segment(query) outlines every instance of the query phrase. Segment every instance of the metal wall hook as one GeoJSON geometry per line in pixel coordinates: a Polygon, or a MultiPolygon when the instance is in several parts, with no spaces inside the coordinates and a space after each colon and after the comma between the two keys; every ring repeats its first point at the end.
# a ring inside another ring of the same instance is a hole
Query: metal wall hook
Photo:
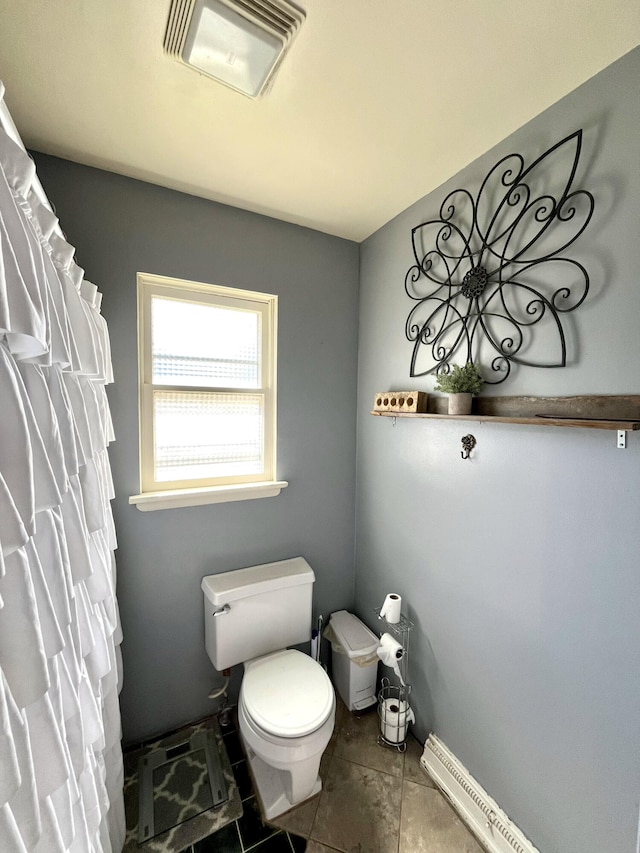
{"type": "Polygon", "coordinates": [[[469,459],[471,452],[476,445],[476,438],[471,434],[462,437],[461,441],[462,443],[463,449],[461,452],[461,458],[464,460],[469,459]]]}

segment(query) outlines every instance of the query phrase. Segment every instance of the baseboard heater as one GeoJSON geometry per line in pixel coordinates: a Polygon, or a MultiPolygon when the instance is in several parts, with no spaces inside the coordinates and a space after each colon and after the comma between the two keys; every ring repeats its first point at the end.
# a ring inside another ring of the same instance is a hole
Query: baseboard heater
{"type": "Polygon", "coordinates": [[[435,782],[473,833],[490,853],[540,853],[535,846],[529,841],[442,742],[433,732],[427,739],[420,762],[422,767],[435,782]]]}

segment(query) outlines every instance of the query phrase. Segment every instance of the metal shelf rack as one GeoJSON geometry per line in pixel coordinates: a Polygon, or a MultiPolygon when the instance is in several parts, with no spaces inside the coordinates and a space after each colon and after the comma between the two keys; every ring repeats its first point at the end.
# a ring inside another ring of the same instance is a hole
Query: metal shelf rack
{"type": "Polygon", "coordinates": [[[390,623],[380,615],[381,608],[375,608],[376,616],[380,624],[380,634],[388,633],[398,641],[404,649],[404,654],[399,663],[399,669],[402,683],[397,686],[392,685],[388,678],[383,677],[378,697],[378,712],[380,719],[380,732],[378,736],[378,743],[383,746],[394,748],[401,752],[407,749],[406,738],[408,731],[409,721],[406,717],[410,714],[409,698],[411,691],[411,687],[407,682],[408,657],[410,632],[415,625],[402,614],[398,623],[390,623]],[[385,701],[389,699],[393,700],[392,708],[397,704],[398,710],[402,709],[402,703],[406,703],[404,721],[400,715],[391,722],[385,716],[387,707],[385,701]]]}

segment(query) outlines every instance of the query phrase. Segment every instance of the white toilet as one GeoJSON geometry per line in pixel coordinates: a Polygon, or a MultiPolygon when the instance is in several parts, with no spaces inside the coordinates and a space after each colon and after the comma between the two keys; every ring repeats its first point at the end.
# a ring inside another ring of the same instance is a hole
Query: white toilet
{"type": "Polygon", "coordinates": [[[311,636],[313,571],[302,557],[204,577],[201,585],[204,593],[206,650],[216,670],[221,671],[238,663],[245,663],[238,705],[240,733],[242,737],[266,818],[271,819],[319,792],[322,787],[318,772],[321,757],[332,735],[335,717],[335,696],[331,682],[322,667],[309,656],[288,646],[308,641],[311,636]]]}

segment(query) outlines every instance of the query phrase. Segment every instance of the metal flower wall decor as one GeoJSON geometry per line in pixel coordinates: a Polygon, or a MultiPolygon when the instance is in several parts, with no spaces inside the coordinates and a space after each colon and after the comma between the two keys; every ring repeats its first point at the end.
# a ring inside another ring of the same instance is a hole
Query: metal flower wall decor
{"type": "Polygon", "coordinates": [[[412,242],[415,261],[405,276],[405,291],[416,303],[406,321],[406,337],[413,343],[410,376],[449,372],[452,361],[481,365],[485,382],[496,385],[508,378],[513,364],[543,367],[564,367],[567,361],[567,344],[561,316],[575,310],[586,299],[590,280],[584,265],[562,253],[581,236],[593,215],[594,199],[589,191],[572,189],[582,146],[581,129],[561,140],[526,167],[521,154],[511,154],[498,161],[484,179],[475,197],[466,189],[456,189],[444,199],[437,218],[412,228],[412,242]]]}

